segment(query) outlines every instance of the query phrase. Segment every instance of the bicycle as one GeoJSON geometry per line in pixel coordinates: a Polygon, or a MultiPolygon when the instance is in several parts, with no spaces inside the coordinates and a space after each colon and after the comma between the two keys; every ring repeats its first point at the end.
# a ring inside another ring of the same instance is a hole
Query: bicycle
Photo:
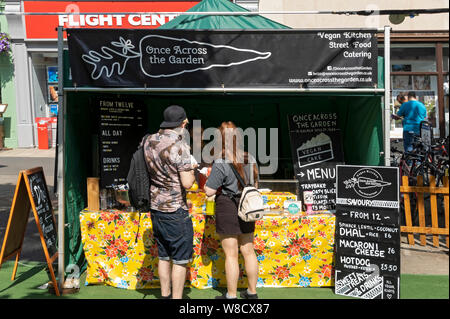
{"type": "MultiPolygon", "coordinates": [[[[426,145],[420,137],[415,137],[413,143],[413,152],[404,152],[391,146],[391,166],[395,166],[399,167],[400,176],[408,176],[408,184],[412,186],[417,185],[417,176],[423,176],[423,186],[430,185],[430,176],[436,176],[436,187],[443,183],[443,177],[448,174],[448,138],[436,140],[434,145],[426,145]]],[[[415,193],[414,196],[410,196],[410,201],[413,221],[413,225],[418,223],[418,210],[417,201],[418,197],[415,193]]],[[[401,195],[400,207],[404,212],[404,198],[401,195]]],[[[438,199],[438,207],[443,207],[443,200],[440,196],[438,199]]],[[[424,195],[425,204],[429,204],[429,199],[430,195],[424,195]]],[[[402,213],[401,218],[401,224],[405,224],[404,216],[402,213]]],[[[431,209],[426,209],[427,213],[431,209]]],[[[400,185],[403,182],[401,178],[400,185]]]]}
{"type": "MultiPolygon", "coordinates": [[[[395,166],[399,168],[399,173],[400,177],[403,176],[408,176],[409,184],[411,185],[415,185],[417,180],[416,178],[417,168],[416,170],[417,163],[420,163],[424,159],[423,155],[412,152],[405,152],[398,149],[394,147],[391,147],[391,166],[395,166]],[[397,156],[394,154],[399,154],[397,156]]],[[[401,179],[400,183],[401,185],[402,181],[401,179]]]]}
{"type": "Polygon", "coordinates": [[[429,186],[429,176],[436,176],[436,186],[441,185],[443,181],[443,177],[447,174],[448,176],[448,155],[447,150],[445,146],[445,139],[438,140],[438,143],[430,145],[424,144],[421,138],[417,137],[414,142],[414,150],[417,156],[423,159],[423,161],[417,162],[415,166],[412,170],[411,175],[416,176],[422,175],[424,178],[424,184],[429,186]]]}

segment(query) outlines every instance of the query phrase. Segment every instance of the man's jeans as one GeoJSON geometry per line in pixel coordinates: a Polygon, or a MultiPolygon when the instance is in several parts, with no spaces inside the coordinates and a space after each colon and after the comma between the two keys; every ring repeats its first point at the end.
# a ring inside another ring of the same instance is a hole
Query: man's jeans
{"type": "Polygon", "coordinates": [[[193,249],[193,226],[191,218],[187,210],[180,208],[176,212],[168,213],[151,210],[151,217],[153,228],[154,237],[157,243],[159,259],[168,261],[171,260],[175,264],[184,265],[192,261],[193,249]]]}
{"type": "Polygon", "coordinates": [[[404,151],[407,152],[412,152],[413,148],[414,136],[416,136],[417,135],[413,132],[415,131],[403,131],[403,141],[404,151]]]}

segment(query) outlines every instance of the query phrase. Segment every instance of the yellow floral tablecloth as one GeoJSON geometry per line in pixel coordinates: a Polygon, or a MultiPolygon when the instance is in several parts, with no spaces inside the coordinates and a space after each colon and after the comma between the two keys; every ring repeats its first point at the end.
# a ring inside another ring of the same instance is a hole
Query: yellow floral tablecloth
{"type": "MultiPolygon", "coordinates": [[[[256,223],[254,244],[259,264],[258,287],[323,287],[334,286],[334,276],[333,272],[335,217],[330,213],[310,216],[267,216],[256,223]]],[[[120,288],[131,289],[159,288],[157,246],[153,237],[150,213],[130,213],[118,211],[101,212],[84,210],[80,215],[82,242],[88,266],[87,271],[86,284],[105,284],[120,288]]],[[[187,284],[200,289],[226,286],[224,266],[224,254],[215,231],[215,217],[202,214],[191,214],[194,230],[194,256],[187,275],[187,284]]],[[[244,269],[243,258],[240,256],[240,265],[239,288],[247,288],[247,280],[244,269]]]]}

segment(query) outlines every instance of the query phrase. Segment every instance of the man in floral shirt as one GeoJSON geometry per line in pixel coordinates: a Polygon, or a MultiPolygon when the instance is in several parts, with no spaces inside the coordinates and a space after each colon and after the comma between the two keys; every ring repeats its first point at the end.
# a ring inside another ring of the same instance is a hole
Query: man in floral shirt
{"type": "Polygon", "coordinates": [[[144,150],[151,181],[150,191],[151,201],[151,215],[154,237],[158,246],[158,271],[160,279],[162,298],[167,299],[172,295],[172,299],[181,299],[183,291],[188,263],[192,261],[193,245],[193,226],[188,211],[186,199],[186,189],[191,188],[195,180],[194,171],[195,166],[192,164],[189,146],[183,139],[183,134],[188,123],[185,111],[181,106],[171,105],[164,112],[164,122],[161,123],[159,132],[148,137],[144,144],[144,150]]]}

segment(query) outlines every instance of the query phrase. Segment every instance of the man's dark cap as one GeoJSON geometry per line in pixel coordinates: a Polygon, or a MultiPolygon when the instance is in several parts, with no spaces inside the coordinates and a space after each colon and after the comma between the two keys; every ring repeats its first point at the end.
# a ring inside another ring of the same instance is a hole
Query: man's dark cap
{"type": "Polygon", "coordinates": [[[182,122],[187,118],[185,110],[181,106],[175,105],[171,105],[165,109],[164,114],[163,112],[164,121],[161,123],[160,128],[175,128],[181,125],[182,122]]]}

